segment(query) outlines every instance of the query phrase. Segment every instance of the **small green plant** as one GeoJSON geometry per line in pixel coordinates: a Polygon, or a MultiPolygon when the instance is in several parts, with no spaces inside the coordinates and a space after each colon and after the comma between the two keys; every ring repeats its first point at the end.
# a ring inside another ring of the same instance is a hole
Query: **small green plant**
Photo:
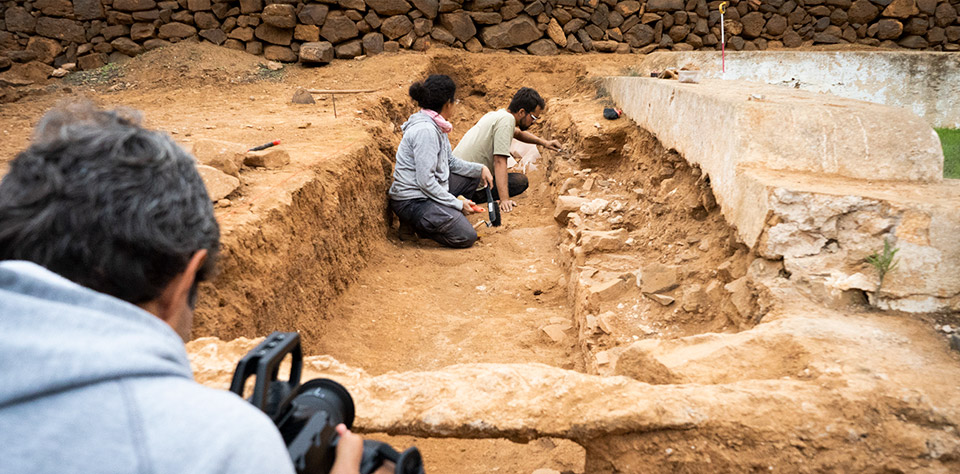
{"type": "Polygon", "coordinates": [[[949,178],[956,179],[960,178],[960,129],[950,129],[940,128],[935,130],[939,136],[943,148],[944,158],[944,177],[949,178]]]}
{"type": "Polygon", "coordinates": [[[899,259],[895,257],[899,249],[892,247],[887,239],[884,239],[884,246],[882,252],[876,252],[866,257],[865,261],[873,267],[877,271],[878,277],[878,282],[876,292],[878,297],[886,275],[897,267],[899,259]]]}

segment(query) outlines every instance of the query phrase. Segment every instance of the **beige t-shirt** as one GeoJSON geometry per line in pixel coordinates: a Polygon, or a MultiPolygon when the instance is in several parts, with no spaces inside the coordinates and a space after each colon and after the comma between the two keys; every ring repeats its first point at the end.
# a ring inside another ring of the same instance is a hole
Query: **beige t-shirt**
{"type": "Polygon", "coordinates": [[[483,164],[493,171],[494,165],[493,159],[494,155],[510,156],[510,147],[516,125],[514,116],[508,111],[503,109],[485,114],[464,136],[453,151],[454,156],[466,161],[483,164]]]}

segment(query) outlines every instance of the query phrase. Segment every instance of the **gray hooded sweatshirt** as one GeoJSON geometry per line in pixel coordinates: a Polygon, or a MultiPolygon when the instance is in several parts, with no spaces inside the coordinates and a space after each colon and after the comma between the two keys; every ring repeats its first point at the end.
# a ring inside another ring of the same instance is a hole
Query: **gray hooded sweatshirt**
{"type": "Polygon", "coordinates": [[[233,393],[204,387],[193,381],[190,365],[181,339],[165,322],[134,305],[78,285],[30,262],[4,261],[0,263],[0,465],[0,473],[289,473],[294,470],[281,436],[267,416],[233,393]]]}
{"type": "Polygon", "coordinates": [[[463,203],[449,192],[449,174],[453,173],[472,178],[479,177],[482,172],[483,165],[464,161],[454,156],[447,134],[443,133],[430,116],[421,111],[412,115],[402,126],[403,136],[396,154],[396,163],[393,177],[394,181],[388,192],[390,198],[397,201],[427,198],[446,206],[461,210],[463,203]]]}

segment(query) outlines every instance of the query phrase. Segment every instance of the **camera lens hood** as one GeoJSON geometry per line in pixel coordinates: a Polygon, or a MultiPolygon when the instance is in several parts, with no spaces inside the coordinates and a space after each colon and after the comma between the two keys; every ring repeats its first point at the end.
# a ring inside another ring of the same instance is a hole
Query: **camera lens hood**
{"type": "Polygon", "coordinates": [[[326,411],[332,418],[340,415],[334,424],[343,423],[351,429],[355,416],[355,407],[352,397],[344,386],[330,379],[317,378],[309,381],[301,385],[298,389],[298,394],[294,399],[293,404],[301,407],[306,405],[326,411]]]}

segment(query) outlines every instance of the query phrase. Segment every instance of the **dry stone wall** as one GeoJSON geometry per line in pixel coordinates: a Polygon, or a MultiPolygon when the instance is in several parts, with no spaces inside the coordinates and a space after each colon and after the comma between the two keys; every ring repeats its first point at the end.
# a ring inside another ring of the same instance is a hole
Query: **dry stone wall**
{"type": "MultiPolygon", "coordinates": [[[[12,62],[36,62],[56,67],[75,62],[82,69],[93,69],[110,61],[187,39],[197,39],[285,62],[328,62],[334,58],[349,58],[402,49],[424,50],[437,43],[476,52],[488,49],[514,50],[546,56],[560,52],[647,53],[657,50],[720,49],[720,1],[692,0],[275,0],[40,0],[0,2],[0,70],[9,68],[12,62]]],[[[728,48],[735,50],[762,50],[771,48],[850,43],[884,47],[950,51],[960,51],[960,0],[731,0],[724,16],[728,48]]]]}

